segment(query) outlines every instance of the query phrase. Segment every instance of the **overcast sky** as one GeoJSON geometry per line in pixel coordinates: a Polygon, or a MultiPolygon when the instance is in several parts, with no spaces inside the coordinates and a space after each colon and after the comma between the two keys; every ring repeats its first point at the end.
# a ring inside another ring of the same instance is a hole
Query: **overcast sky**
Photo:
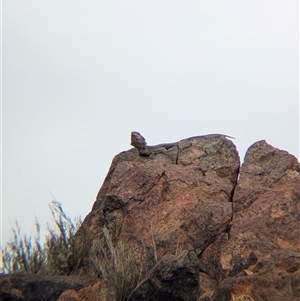
{"type": "Polygon", "coordinates": [[[33,228],[35,214],[44,228],[51,219],[48,205],[53,198],[51,193],[61,202],[67,214],[72,217],[89,213],[112,160],[115,155],[130,148],[130,131],[140,131],[149,144],[172,142],[191,136],[214,133],[221,133],[236,137],[234,141],[243,160],[246,149],[256,141],[264,139],[275,147],[286,150],[299,158],[299,9],[297,0],[250,1],[246,0],[200,0],[196,1],[150,0],[104,1],[78,0],[3,0],[2,5],[2,97],[2,176],[2,242],[6,242],[16,218],[27,235],[33,228]]]}

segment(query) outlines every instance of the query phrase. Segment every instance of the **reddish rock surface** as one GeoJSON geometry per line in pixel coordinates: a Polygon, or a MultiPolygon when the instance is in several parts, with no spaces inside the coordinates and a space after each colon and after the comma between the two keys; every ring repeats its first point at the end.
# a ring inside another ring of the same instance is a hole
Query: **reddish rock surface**
{"type": "MultiPolygon", "coordinates": [[[[275,148],[263,141],[256,142],[247,151],[245,161],[241,167],[235,145],[223,135],[210,135],[184,139],[167,148],[161,146],[157,149],[150,147],[149,156],[141,156],[135,148],[119,154],[114,158],[107,176],[99,192],[91,212],[85,219],[76,236],[78,244],[85,245],[88,238],[92,237],[93,241],[99,241],[104,226],[109,230],[114,240],[133,246],[137,255],[146,254],[151,271],[133,293],[132,298],[147,295],[153,288],[152,281],[159,285],[153,290],[166,289],[166,294],[157,295],[156,300],[176,300],[173,294],[178,286],[164,277],[170,266],[174,266],[174,280],[187,265],[175,254],[193,254],[197,262],[198,276],[196,281],[199,285],[191,296],[181,297],[177,300],[220,301],[300,301],[300,165],[296,158],[287,152],[275,148]],[[161,263],[169,261],[169,266],[161,263]],[[173,299],[166,298],[171,295],[173,299]]],[[[108,287],[101,282],[87,287],[70,288],[60,296],[60,301],[82,300],[114,300],[108,287]]],[[[17,301],[20,295],[25,296],[20,286],[10,286],[10,290],[2,291],[13,295],[17,301]]],[[[181,279],[179,283],[184,284],[185,279],[181,279]]]]}
{"type": "Polygon", "coordinates": [[[274,301],[287,300],[300,300],[300,278],[299,269],[300,239],[300,166],[296,158],[288,153],[277,149],[271,146],[264,141],[259,141],[249,148],[245,157],[245,161],[241,168],[239,180],[233,196],[233,212],[232,225],[227,235],[223,233],[200,255],[200,268],[208,274],[213,279],[219,282],[218,294],[212,300],[232,300],[238,287],[240,300],[270,300],[274,301]]]}
{"type": "Polygon", "coordinates": [[[220,261],[222,266],[223,273],[223,277],[230,276],[236,276],[240,274],[249,275],[257,273],[262,266],[267,262],[274,252],[283,251],[289,251],[300,252],[300,166],[296,158],[284,151],[279,150],[269,145],[264,141],[259,141],[251,146],[246,154],[245,161],[240,172],[240,178],[234,193],[233,202],[233,219],[228,242],[222,246],[221,257],[220,261]]]}
{"type": "Polygon", "coordinates": [[[262,141],[256,142],[248,150],[239,174],[239,160],[234,144],[223,136],[213,136],[181,140],[176,147],[154,153],[148,157],[139,156],[135,149],[116,155],[106,179],[99,193],[92,212],[85,221],[85,225],[97,233],[105,226],[120,240],[128,241],[147,250],[154,263],[155,255],[159,259],[169,253],[173,254],[181,250],[192,250],[198,255],[200,268],[199,278],[200,288],[199,301],[234,300],[264,300],[262,296],[273,296],[270,300],[292,300],[300,297],[299,290],[300,283],[297,263],[300,246],[300,168],[296,158],[284,151],[279,150],[262,141]],[[280,275],[277,267],[278,262],[284,262],[287,267],[280,275]],[[283,281],[284,276],[291,280],[283,281]]]}
{"type": "Polygon", "coordinates": [[[59,297],[57,301],[111,301],[115,300],[115,297],[113,292],[109,290],[108,291],[108,287],[106,283],[102,281],[103,282],[98,282],[94,284],[83,288],[78,291],[71,289],[64,291],[59,297]]]}
{"type": "Polygon", "coordinates": [[[99,193],[92,212],[85,220],[83,226],[97,233],[101,232],[101,227],[106,226],[116,238],[134,243],[142,249],[147,249],[153,260],[153,263],[156,256],[158,260],[168,253],[174,254],[179,250],[192,250],[199,254],[221,233],[228,229],[232,216],[232,206],[231,199],[236,182],[240,164],[235,145],[221,134],[181,140],[177,146],[164,151],[158,152],[148,157],[140,156],[135,149],[122,153],[115,157],[107,177],[99,193]]]}
{"type": "Polygon", "coordinates": [[[274,301],[300,301],[300,255],[297,253],[286,251],[282,251],[280,252],[276,252],[262,268],[256,273],[247,276],[229,277],[220,282],[211,300],[219,301],[236,300],[248,300],[263,301],[267,300],[274,301]]]}

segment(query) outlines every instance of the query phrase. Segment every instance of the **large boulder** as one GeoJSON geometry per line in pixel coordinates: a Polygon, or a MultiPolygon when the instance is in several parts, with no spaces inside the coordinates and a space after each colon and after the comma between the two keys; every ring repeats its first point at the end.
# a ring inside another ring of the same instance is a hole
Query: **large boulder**
{"type": "Polygon", "coordinates": [[[299,266],[300,248],[300,165],[296,158],[287,152],[275,148],[263,141],[259,141],[252,145],[247,151],[244,162],[241,168],[238,182],[234,192],[232,225],[228,233],[221,233],[214,242],[207,247],[199,256],[200,270],[209,276],[210,282],[203,282],[204,288],[211,286],[211,281],[217,281],[218,285],[215,293],[208,296],[203,293],[203,300],[209,301],[214,300],[253,300],[257,301],[268,300],[276,301],[287,300],[300,300],[300,271],[299,266]]]}
{"type": "Polygon", "coordinates": [[[179,141],[175,146],[167,149],[161,148],[149,156],[140,156],[136,149],[121,153],[114,158],[110,169],[91,212],[84,221],[82,227],[90,229],[97,237],[104,226],[109,229],[114,238],[128,242],[128,241],[138,249],[147,251],[153,263],[160,259],[168,253],[173,254],[181,250],[192,250],[198,255],[221,234],[229,228],[232,217],[232,196],[237,179],[240,165],[239,158],[235,145],[223,135],[209,135],[190,138],[179,141]]]}
{"type": "Polygon", "coordinates": [[[222,277],[231,277],[241,275],[249,275],[257,273],[268,261],[273,253],[280,251],[288,251],[300,253],[300,166],[296,158],[290,154],[284,151],[275,148],[263,141],[259,141],[252,145],[248,150],[245,157],[245,161],[240,171],[240,177],[233,196],[233,215],[232,226],[229,232],[229,239],[222,247],[220,262],[222,269],[222,277]]]}
{"type": "Polygon", "coordinates": [[[99,193],[91,214],[84,221],[85,227],[94,231],[96,239],[104,226],[109,229],[114,239],[132,244],[139,253],[146,252],[153,265],[167,254],[177,254],[183,250],[193,251],[199,257],[199,301],[234,300],[260,300],[258,296],[260,291],[262,296],[274,296],[274,300],[298,298],[299,288],[298,256],[300,249],[299,233],[300,207],[300,166],[296,158],[287,152],[275,148],[263,141],[256,142],[247,151],[245,161],[239,171],[239,158],[233,143],[221,134],[184,139],[165,149],[161,147],[147,156],[142,156],[134,149],[120,154],[115,157],[106,179],[99,193]],[[279,273],[278,265],[287,267],[279,273]]]}

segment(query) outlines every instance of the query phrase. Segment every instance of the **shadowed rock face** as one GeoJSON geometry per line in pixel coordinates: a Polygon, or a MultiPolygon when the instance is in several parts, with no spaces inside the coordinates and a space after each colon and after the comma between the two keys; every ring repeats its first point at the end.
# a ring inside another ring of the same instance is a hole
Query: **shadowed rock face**
{"type": "Polygon", "coordinates": [[[198,282],[199,266],[198,259],[195,253],[191,251],[184,251],[177,256],[169,254],[164,256],[157,264],[146,279],[140,283],[136,289],[131,294],[128,301],[158,301],[163,300],[186,301],[196,301],[198,294],[198,282]]]}
{"type": "Polygon", "coordinates": [[[0,275],[0,300],[7,301],[23,301],[27,300],[38,301],[56,301],[61,293],[69,289],[78,290],[90,284],[96,282],[89,278],[84,277],[80,277],[52,276],[44,276],[32,274],[14,274],[12,275],[0,275]]]}

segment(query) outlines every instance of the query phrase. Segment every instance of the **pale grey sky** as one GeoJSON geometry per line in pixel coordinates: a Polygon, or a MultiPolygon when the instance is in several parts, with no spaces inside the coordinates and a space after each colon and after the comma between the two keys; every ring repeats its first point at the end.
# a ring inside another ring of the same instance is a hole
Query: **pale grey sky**
{"type": "Polygon", "coordinates": [[[3,89],[2,108],[3,144],[2,153],[2,241],[6,242],[10,235],[10,230],[16,218],[26,234],[33,230],[34,214],[38,217],[44,230],[51,219],[48,206],[52,199],[51,193],[62,203],[65,210],[71,217],[88,215],[114,155],[129,148],[131,130],[141,131],[149,144],[175,141],[190,136],[214,133],[222,133],[236,137],[235,141],[242,160],[247,148],[256,141],[263,139],[274,146],[299,156],[299,24],[298,0],[251,1],[247,0],[158,1],[150,0],[106,1],[78,0],[3,0],[2,5],[2,85],[3,89]]]}

